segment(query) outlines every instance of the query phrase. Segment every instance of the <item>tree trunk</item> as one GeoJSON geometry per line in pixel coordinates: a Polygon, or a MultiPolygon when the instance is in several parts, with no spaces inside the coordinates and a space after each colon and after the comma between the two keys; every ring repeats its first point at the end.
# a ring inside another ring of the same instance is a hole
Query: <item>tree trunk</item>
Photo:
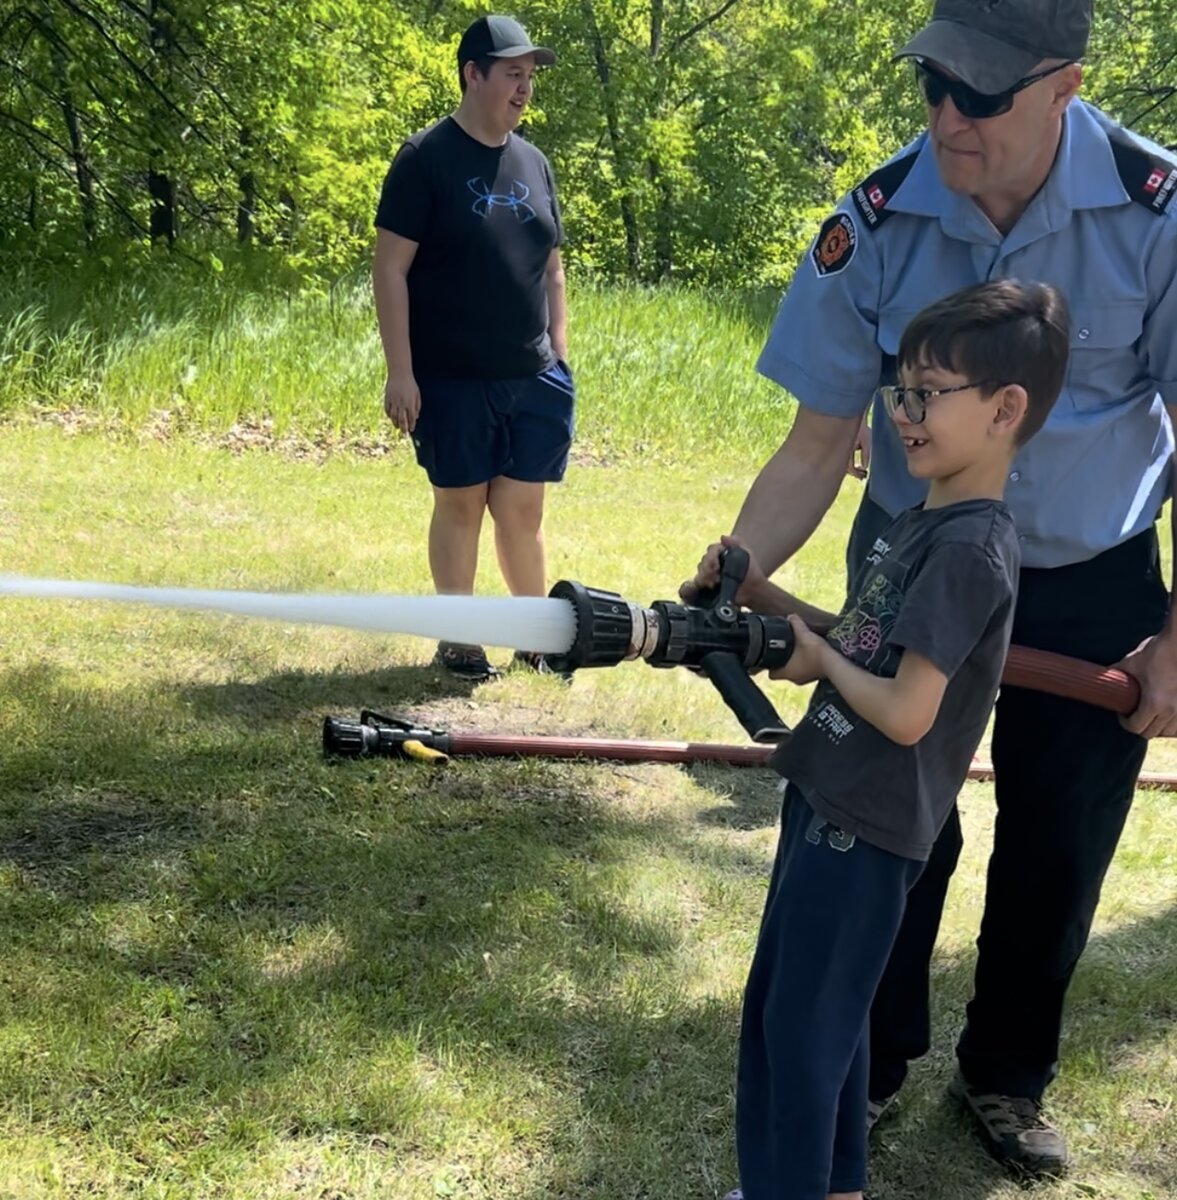
{"type": "Polygon", "coordinates": [[[636,282],[641,279],[641,258],[640,235],[631,195],[631,173],[628,166],[628,158],[624,144],[608,58],[591,0],[581,0],[581,8],[589,33],[596,75],[601,86],[607,129],[620,185],[619,208],[625,234],[627,266],[629,277],[636,282]]]}
{"type": "MultiPolygon", "coordinates": [[[[94,190],[94,176],[91,169],[77,112],[68,92],[63,90],[61,105],[70,143],[71,153],[79,195],[84,236],[88,245],[93,245],[97,236],[97,203],[94,190]]],[[[65,87],[63,74],[61,85],[65,87]]]]}
{"type": "MultiPolygon", "coordinates": [[[[54,74],[59,94],[59,103],[69,142],[71,159],[77,187],[84,238],[89,247],[96,241],[98,224],[98,209],[94,186],[95,177],[90,164],[84,135],[70,87],[66,62],[60,43],[54,32],[52,6],[45,0],[43,20],[52,35],[48,39],[54,74]]],[[[36,207],[31,200],[31,208],[36,207]]]]}
{"type": "Polygon", "coordinates": [[[656,158],[651,157],[649,164],[649,175],[654,188],[656,199],[654,242],[653,282],[663,282],[671,276],[673,265],[673,194],[670,184],[661,171],[656,158]]]}
{"type": "Polygon", "coordinates": [[[297,200],[288,187],[282,186],[278,196],[278,202],[285,215],[280,227],[279,241],[289,247],[293,247],[298,231],[299,216],[297,200]]]}
{"type": "MultiPolygon", "coordinates": [[[[177,204],[178,186],[166,167],[167,148],[159,143],[166,141],[171,122],[167,116],[160,112],[153,121],[152,137],[154,143],[147,178],[147,188],[152,201],[149,223],[150,239],[155,242],[165,239],[171,247],[179,236],[178,208],[177,204]]],[[[167,10],[159,0],[149,0],[147,11],[149,42],[152,53],[158,63],[162,64],[166,78],[160,81],[160,88],[170,88],[171,80],[170,50],[172,43],[167,10]]]]}
{"type": "MultiPolygon", "coordinates": [[[[673,255],[672,224],[673,216],[673,193],[669,182],[662,172],[656,153],[651,153],[647,163],[647,172],[655,197],[654,246],[654,260],[651,273],[651,283],[665,281],[671,275],[673,255]]],[[[651,0],[649,59],[657,83],[652,111],[659,117],[664,116],[666,95],[674,61],[662,62],[664,19],[664,0],[651,0]]]]}
{"type": "Polygon", "coordinates": [[[147,174],[147,183],[148,191],[153,201],[150,214],[149,229],[150,238],[154,242],[165,239],[173,246],[178,235],[176,196],[176,184],[168,175],[153,168],[147,174]]]}
{"type": "Polygon", "coordinates": [[[254,234],[254,214],[256,210],[256,181],[253,172],[245,172],[239,179],[240,198],[238,203],[236,224],[237,232],[237,241],[239,245],[247,245],[252,242],[254,234]]]}
{"type": "Polygon", "coordinates": [[[249,128],[242,127],[237,135],[241,154],[237,165],[239,196],[236,214],[237,241],[239,245],[247,245],[252,243],[255,231],[255,217],[257,201],[257,191],[256,178],[251,168],[253,137],[249,128]]]}

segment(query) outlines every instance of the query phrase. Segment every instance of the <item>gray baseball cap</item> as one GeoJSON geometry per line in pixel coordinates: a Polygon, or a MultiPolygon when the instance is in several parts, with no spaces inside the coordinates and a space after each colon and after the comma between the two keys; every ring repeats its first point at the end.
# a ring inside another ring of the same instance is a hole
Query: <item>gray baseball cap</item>
{"type": "Polygon", "coordinates": [[[975,89],[988,95],[1003,92],[1030,74],[1043,59],[1079,60],[1086,51],[1091,26],[1094,0],[937,0],[931,21],[896,55],[896,59],[913,57],[926,59],[948,70],[975,89]]]}
{"type": "Polygon", "coordinates": [[[556,63],[556,55],[551,49],[533,45],[524,27],[511,17],[493,14],[478,19],[469,26],[463,35],[458,48],[458,60],[459,66],[476,59],[489,57],[510,58],[533,54],[537,65],[550,66],[556,63]]]}

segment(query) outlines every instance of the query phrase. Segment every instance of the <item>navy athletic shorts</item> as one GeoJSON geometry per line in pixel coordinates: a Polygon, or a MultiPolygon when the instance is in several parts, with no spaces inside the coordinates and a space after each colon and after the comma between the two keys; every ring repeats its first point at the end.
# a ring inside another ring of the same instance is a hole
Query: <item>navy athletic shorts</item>
{"type": "Polygon", "coordinates": [[[418,379],[422,405],[413,436],[417,460],[435,487],[450,488],[473,486],[503,476],[525,482],[557,482],[564,477],[574,431],[575,385],[568,365],[561,360],[538,375],[504,380],[418,379]]]}

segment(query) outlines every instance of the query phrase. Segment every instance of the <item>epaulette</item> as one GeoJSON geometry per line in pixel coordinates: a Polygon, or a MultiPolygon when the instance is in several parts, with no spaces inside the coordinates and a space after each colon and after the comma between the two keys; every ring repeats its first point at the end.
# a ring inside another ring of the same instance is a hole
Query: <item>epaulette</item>
{"type": "Polygon", "coordinates": [[[894,212],[886,206],[889,200],[908,176],[918,156],[918,149],[914,149],[907,154],[886,164],[871,174],[852,190],[851,197],[856,208],[862,217],[869,232],[875,232],[894,212]]]}
{"type": "Polygon", "coordinates": [[[1114,128],[1106,130],[1121,181],[1131,200],[1157,215],[1163,214],[1171,204],[1177,191],[1177,159],[1166,157],[1135,140],[1123,129],[1114,128]]]}

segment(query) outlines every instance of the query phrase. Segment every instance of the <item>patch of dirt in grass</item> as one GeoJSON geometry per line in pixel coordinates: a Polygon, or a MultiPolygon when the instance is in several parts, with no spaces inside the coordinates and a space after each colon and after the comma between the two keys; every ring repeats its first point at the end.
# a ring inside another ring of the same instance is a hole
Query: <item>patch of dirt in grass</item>
{"type": "MultiPolygon", "coordinates": [[[[408,456],[411,452],[409,440],[389,427],[374,435],[327,429],[307,432],[278,432],[271,417],[244,416],[224,432],[212,432],[194,423],[181,410],[156,409],[142,426],[130,426],[121,417],[80,407],[56,407],[32,405],[13,417],[12,421],[57,427],[69,436],[94,435],[167,444],[181,439],[202,446],[224,449],[236,455],[261,451],[293,461],[321,464],[339,454],[366,460],[408,456]]],[[[612,465],[608,457],[586,448],[576,448],[569,458],[574,467],[606,467],[612,465]]]]}

